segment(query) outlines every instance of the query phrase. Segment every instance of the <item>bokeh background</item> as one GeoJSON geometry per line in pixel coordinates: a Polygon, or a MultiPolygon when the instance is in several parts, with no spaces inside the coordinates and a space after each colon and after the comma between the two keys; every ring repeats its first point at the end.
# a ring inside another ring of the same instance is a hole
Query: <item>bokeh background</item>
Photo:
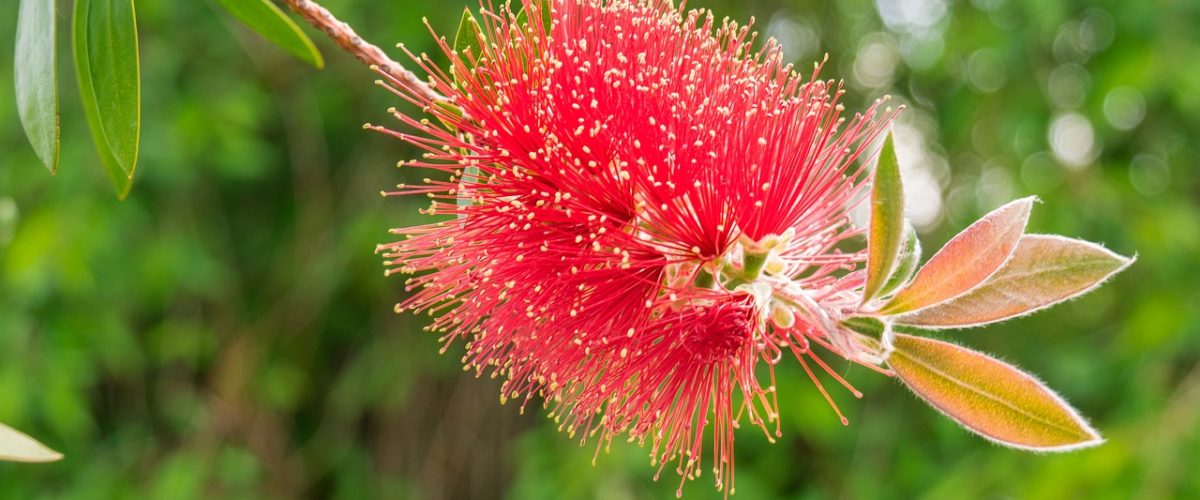
{"type": "MultiPolygon", "coordinates": [[[[208,2],[139,2],[144,90],[144,128],[138,177],[128,201],[117,202],[84,129],[62,27],[63,161],[58,177],[49,176],[23,138],[12,98],[11,50],[0,52],[0,420],[35,435],[68,457],[52,465],[0,464],[0,497],[121,498],[659,498],[673,496],[678,480],[668,472],[656,483],[645,451],[622,441],[592,464],[594,449],[567,439],[539,412],[498,405],[496,380],[472,378],[459,369],[459,349],[439,357],[437,338],[420,330],[426,318],[392,314],[391,305],[402,297],[402,278],[385,279],[375,248],[390,227],[420,222],[423,200],[382,199],[378,191],[407,179],[393,164],[414,154],[398,142],[361,130],[363,121],[382,122],[398,100],[372,85],[373,75],[314,33],[330,64],[316,72],[242,29],[208,2]]],[[[988,0],[694,1],[689,4],[744,21],[752,15],[802,69],[828,52],[825,77],[846,79],[851,110],[886,92],[909,106],[896,128],[913,217],[927,248],[936,248],[976,217],[1014,197],[1039,195],[1031,230],[1086,238],[1139,258],[1137,265],[1087,297],[1031,317],[947,336],[1022,364],[1067,396],[1110,440],[1102,447],[1064,455],[1036,455],[1001,449],[961,430],[887,379],[856,367],[843,367],[866,398],[835,394],[853,423],[843,428],[795,365],[780,368],[784,437],[774,446],[752,432],[738,439],[737,498],[1127,498],[1200,497],[1200,202],[1196,170],[1200,155],[1200,5],[1193,0],[1109,1],[988,0]]],[[[382,46],[403,40],[417,51],[433,51],[421,18],[448,35],[455,30],[464,0],[328,1],[326,5],[382,46]]],[[[13,40],[17,2],[1,2],[0,40],[13,40]]],[[[719,498],[707,477],[686,486],[687,498],[719,498]]]]}

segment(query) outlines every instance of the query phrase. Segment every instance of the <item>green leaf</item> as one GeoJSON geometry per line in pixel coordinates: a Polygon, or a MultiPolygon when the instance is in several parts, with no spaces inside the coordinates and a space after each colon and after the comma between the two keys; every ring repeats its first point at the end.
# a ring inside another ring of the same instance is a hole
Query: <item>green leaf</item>
{"type": "Polygon", "coordinates": [[[919,266],[922,253],[922,249],[919,238],[913,226],[906,219],[904,243],[891,275],[880,291],[879,296],[885,297],[906,284],[911,280],[919,266]]]}
{"type": "MultiPolygon", "coordinates": [[[[541,0],[534,2],[541,13],[542,26],[546,33],[550,33],[552,22],[552,1],[546,1],[541,0]]],[[[523,6],[515,17],[516,25],[529,28],[529,15],[526,8],[523,6]]]]}
{"type": "Polygon", "coordinates": [[[894,350],[886,361],[900,380],[919,397],[966,428],[998,444],[1032,451],[1068,451],[1100,444],[1104,439],[1060,397],[1034,377],[987,355],[945,342],[897,333],[893,342],[894,350]]]}
{"type": "MultiPolygon", "coordinates": [[[[462,209],[472,206],[475,202],[474,197],[473,190],[478,183],[479,168],[475,165],[467,165],[463,171],[463,175],[457,195],[457,206],[462,209]]],[[[466,214],[461,211],[458,215],[459,219],[465,218],[466,214]]]]}
{"type": "Polygon", "coordinates": [[[73,45],[77,77],[79,82],[82,104],[99,155],[121,199],[127,197],[136,166],[140,128],[140,75],[135,13],[132,0],[76,0],[73,21],[73,45]]]}
{"type": "Polygon", "coordinates": [[[222,7],[254,32],[300,59],[318,68],[323,68],[324,64],[323,58],[313,42],[285,12],[269,0],[216,0],[222,7]]]}
{"type": "Polygon", "coordinates": [[[886,326],[881,320],[872,317],[858,316],[852,316],[841,321],[842,326],[854,332],[876,339],[881,339],[886,330],[886,326]]]}
{"type": "Polygon", "coordinates": [[[19,117],[26,134],[37,155],[52,174],[56,173],[59,161],[60,139],[60,124],[56,54],[56,0],[21,0],[18,14],[14,61],[14,85],[19,117]]]}
{"type": "Polygon", "coordinates": [[[119,198],[124,199],[131,185],[131,177],[125,173],[109,147],[100,122],[100,112],[91,75],[87,38],[88,15],[91,0],[76,0],[72,20],[72,43],[76,75],[80,91],[81,103],[96,150],[101,162],[117,190],[119,198]]]}
{"type": "Polygon", "coordinates": [[[53,462],[61,459],[63,455],[50,449],[41,443],[26,435],[4,424],[0,424],[0,461],[31,462],[53,462]]]}
{"type": "Polygon", "coordinates": [[[970,290],[992,275],[1012,254],[1027,224],[1031,208],[1036,198],[1030,197],[1011,202],[991,212],[954,237],[918,271],[912,281],[879,310],[880,314],[891,315],[916,310],[946,301],[970,290]]]}
{"type": "Polygon", "coordinates": [[[464,8],[463,14],[455,36],[453,49],[461,56],[465,58],[468,53],[473,57],[477,58],[481,55],[480,50],[481,28],[469,8],[464,8]]]}
{"type": "Polygon", "coordinates": [[[905,234],[905,226],[903,213],[904,198],[899,166],[895,152],[893,135],[889,134],[884,142],[873,177],[868,244],[867,278],[864,286],[862,303],[865,304],[878,295],[885,285],[895,266],[905,234]]]}
{"type": "Polygon", "coordinates": [[[1011,259],[983,284],[965,294],[946,302],[894,318],[899,323],[937,328],[952,328],[984,325],[1031,313],[1086,293],[1131,264],[1134,260],[1116,254],[1098,245],[1089,242],[1051,235],[1027,235],[1022,237],[1011,259]]]}

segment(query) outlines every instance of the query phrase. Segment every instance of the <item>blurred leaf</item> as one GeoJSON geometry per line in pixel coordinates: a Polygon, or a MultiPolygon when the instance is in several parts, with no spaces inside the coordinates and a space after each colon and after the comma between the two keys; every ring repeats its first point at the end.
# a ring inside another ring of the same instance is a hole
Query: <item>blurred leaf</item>
{"type": "Polygon", "coordinates": [[[140,82],[135,14],[132,0],[76,0],[73,22],[73,41],[76,70],[83,105],[97,150],[117,190],[119,198],[124,199],[129,191],[136,166],[140,128],[140,82]]]}
{"type": "Polygon", "coordinates": [[[889,134],[884,141],[874,173],[871,200],[871,210],[868,243],[867,277],[863,292],[862,304],[865,304],[878,295],[885,285],[894,267],[905,236],[904,196],[899,167],[895,152],[893,135],[889,134]]]}
{"type": "Polygon", "coordinates": [[[56,0],[21,0],[19,9],[14,61],[14,87],[19,117],[29,140],[39,157],[52,174],[56,173],[59,160],[60,138],[58,92],[56,54],[56,0]]]}
{"type": "Polygon", "coordinates": [[[1104,440],[1068,404],[1034,377],[987,355],[945,342],[897,333],[894,342],[894,349],[886,363],[915,394],[966,428],[996,443],[1022,449],[1040,451],[1067,451],[1100,444],[1104,440]]]}
{"type": "Polygon", "coordinates": [[[991,212],[954,237],[919,270],[913,280],[880,309],[882,314],[893,314],[916,310],[936,304],[965,293],[982,282],[999,268],[1012,254],[1026,226],[1031,208],[1035,198],[1027,197],[1007,204],[991,212]]]}
{"type": "Polygon", "coordinates": [[[1088,292],[1133,262],[1094,243],[1051,235],[1027,235],[1022,237],[1010,260],[982,285],[963,295],[946,302],[894,318],[900,323],[926,327],[947,328],[977,326],[1031,313],[1088,292]]]}
{"type": "Polygon", "coordinates": [[[291,18],[270,0],[215,0],[227,11],[256,33],[300,59],[318,68],[323,68],[324,64],[323,58],[313,42],[291,18]]]}
{"type": "Polygon", "coordinates": [[[26,435],[4,424],[0,424],[0,461],[31,462],[53,462],[61,459],[63,455],[50,449],[41,443],[26,435]]]}
{"type": "Polygon", "coordinates": [[[890,276],[879,293],[880,296],[887,296],[907,283],[919,267],[922,250],[919,238],[914,227],[906,219],[904,243],[895,266],[890,276]]]}

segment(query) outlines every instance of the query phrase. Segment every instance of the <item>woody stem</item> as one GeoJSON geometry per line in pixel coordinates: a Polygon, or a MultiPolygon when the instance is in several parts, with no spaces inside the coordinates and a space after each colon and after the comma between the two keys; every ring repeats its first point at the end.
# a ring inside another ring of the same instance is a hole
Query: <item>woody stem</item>
{"type": "Polygon", "coordinates": [[[400,82],[431,101],[444,101],[447,99],[437,92],[413,73],[391,59],[378,47],[366,41],[357,34],[350,25],[337,19],[325,8],[311,0],[280,0],[307,22],[327,35],[343,50],[353,55],[362,62],[400,82]]]}

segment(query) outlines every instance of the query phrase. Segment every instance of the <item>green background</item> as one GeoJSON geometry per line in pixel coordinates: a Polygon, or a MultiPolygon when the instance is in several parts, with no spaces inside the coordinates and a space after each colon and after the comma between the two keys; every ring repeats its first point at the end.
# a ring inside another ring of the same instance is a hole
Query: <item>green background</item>
{"type": "MultiPolygon", "coordinates": [[[[392,167],[415,153],[397,141],[360,129],[363,122],[391,123],[384,110],[400,101],[370,83],[375,77],[311,29],[329,64],[317,72],[244,30],[209,2],[139,2],[144,91],[142,155],[131,197],[118,203],[89,142],[69,62],[66,15],[59,15],[64,136],[60,174],[50,177],[22,136],[12,96],[11,49],[0,49],[0,421],[29,432],[67,456],[51,465],[0,464],[0,497],[120,498],[288,497],[491,498],[657,498],[673,496],[678,480],[669,470],[655,483],[646,451],[620,441],[593,463],[594,446],[567,440],[535,406],[524,414],[498,403],[496,380],[474,378],[459,369],[460,346],[439,357],[437,338],[420,330],[426,318],[391,313],[403,293],[401,278],[385,279],[375,245],[389,240],[387,228],[421,222],[422,199],[382,199],[378,191],[422,174],[392,167]]],[[[926,248],[937,248],[957,230],[1009,198],[1038,195],[1031,230],[1089,239],[1140,259],[1135,266],[1089,296],[1031,317],[946,336],[1014,362],[1039,375],[1076,405],[1110,440],[1103,446],[1067,455],[1036,455],[1000,448],[957,428],[886,377],[837,364],[867,396],[833,393],[852,422],[843,428],[794,362],[779,368],[784,437],[773,445],[745,430],[737,441],[737,498],[1055,498],[1200,497],[1200,193],[1195,172],[1200,150],[1200,4],[1191,0],[1098,3],[1034,0],[771,1],[692,1],[689,5],[757,24],[779,37],[802,69],[829,52],[824,77],[846,79],[851,111],[885,92],[909,106],[897,129],[926,248]]],[[[328,1],[327,6],[381,46],[402,40],[416,51],[433,51],[421,18],[449,37],[457,26],[462,1],[328,1]]],[[[13,40],[17,1],[0,4],[0,40],[13,40]]],[[[685,488],[687,498],[718,498],[708,474],[685,488]]]]}

